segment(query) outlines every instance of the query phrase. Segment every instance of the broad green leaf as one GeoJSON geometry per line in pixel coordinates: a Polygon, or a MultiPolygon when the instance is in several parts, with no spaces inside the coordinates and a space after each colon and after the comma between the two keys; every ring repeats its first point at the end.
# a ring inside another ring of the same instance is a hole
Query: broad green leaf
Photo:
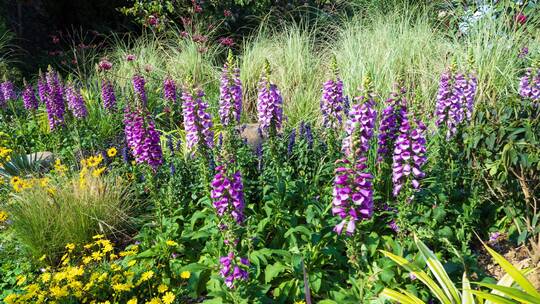
{"type": "MultiPolygon", "coordinates": [[[[512,285],[514,281],[512,277],[508,274],[505,274],[497,283],[497,285],[501,286],[505,286],[508,287],[512,285]]],[[[524,274],[522,275],[527,275],[533,270],[531,269],[527,269],[527,270],[520,271],[524,274]]],[[[496,290],[492,290],[491,293],[497,295],[503,295],[502,293],[496,290]]],[[[494,303],[488,300],[484,303],[487,304],[494,304],[494,303]]]]}
{"type": "Polygon", "coordinates": [[[540,303],[540,297],[536,297],[520,290],[516,288],[510,287],[500,286],[495,284],[481,283],[475,283],[475,284],[499,291],[506,296],[514,299],[522,303],[536,304],[540,303]]]}
{"type": "Polygon", "coordinates": [[[399,265],[403,267],[407,270],[411,272],[430,289],[435,296],[444,304],[452,304],[452,302],[445,294],[435,281],[432,280],[426,273],[410,262],[404,258],[383,250],[380,251],[387,257],[391,259],[399,265]]]}
{"type": "Polygon", "coordinates": [[[402,304],[425,304],[425,302],[424,302],[413,295],[405,291],[406,292],[401,293],[397,291],[386,288],[381,292],[381,294],[380,295],[402,304]]]}
{"type": "Polygon", "coordinates": [[[324,300],[320,300],[322,301],[317,302],[317,304],[338,304],[337,302],[332,300],[326,299],[324,300]]]}
{"type": "Polygon", "coordinates": [[[490,293],[481,291],[471,290],[471,293],[475,295],[479,298],[488,300],[492,303],[499,304],[517,304],[516,302],[504,297],[490,293]]]}
{"type": "Polygon", "coordinates": [[[462,304],[475,304],[474,298],[471,292],[470,282],[469,281],[467,277],[467,273],[465,272],[463,273],[462,286],[462,304]]]}
{"type": "Polygon", "coordinates": [[[432,251],[415,235],[414,240],[420,252],[424,258],[429,268],[437,280],[444,290],[445,294],[451,299],[453,303],[461,303],[461,298],[458,290],[453,283],[446,272],[443,266],[432,251]]]}
{"type": "Polygon", "coordinates": [[[483,244],[486,249],[499,265],[504,269],[507,274],[509,274],[520,287],[529,294],[535,297],[540,299],[540,294],[521,272],[503,257],[488,246],[484,242],[483,244]]]}
{"type": "Polygon", "coordinates": [[[279,262],[276,262],[275,264],[267,266],[265,272],[265,283],[269,283],[270,282],[280,273],[286,269],[286,266],[285,266],[279,262]]]}

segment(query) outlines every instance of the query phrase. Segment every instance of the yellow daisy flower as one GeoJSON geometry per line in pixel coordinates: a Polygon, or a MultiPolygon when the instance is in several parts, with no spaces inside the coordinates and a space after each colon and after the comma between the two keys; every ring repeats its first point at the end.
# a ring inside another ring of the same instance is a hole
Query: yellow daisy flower
{"type": "Polygon", "coordinates": [[[182,273],[181,271],[180,277],[183,279],[189,279],[191,275],[189,271],[183,271],[182,273]]]}
{"type": "Polygon", "coordinates": [[[167,292],[162,298],[163,303],[165,304],[169,304],[173,303],[174,299],[175,299],[175,295],[171,292],[167,292]]]}
{"type": "Polygon", "coordinates": [[[168,290],[168,286],[164,284],[160,284],[158,287],[158,291],[159,293],[163,293],[167,291],[168,290]]]}
{"type": "Polygon", "coordinates": [[[133,298],[128,301],[127,302],[126,304],[137,304],[137,298],[133,298]]]}
{"type": "Polygon", "coordinates": [[[178,246],[178,243],[172,240],[170,240],[166,241],[166,243],[167,245],[172,247],[173,246],[178,246]]]}
{"type": "Polygon", "coordinates": [[[115,147],[111,147],[111,148],[107,150],[107,155],[112,158],[113,157],[115,157],[116,156],[118,151],[117,150],[115,147]]]}

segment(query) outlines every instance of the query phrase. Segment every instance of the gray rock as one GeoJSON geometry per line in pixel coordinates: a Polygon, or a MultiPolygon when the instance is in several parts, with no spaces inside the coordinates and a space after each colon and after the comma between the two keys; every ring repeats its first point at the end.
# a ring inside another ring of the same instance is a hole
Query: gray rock
{"type": "Polygon", "coordinates": [[[259,124],[257,123],[251,123],[249,124],[245,124],[240,127],[241,133],[240,132],[241,137],[247,141],[248,145],[255,149],[261,144],[262,144],[263,140],[259,131],[259,124]]]}

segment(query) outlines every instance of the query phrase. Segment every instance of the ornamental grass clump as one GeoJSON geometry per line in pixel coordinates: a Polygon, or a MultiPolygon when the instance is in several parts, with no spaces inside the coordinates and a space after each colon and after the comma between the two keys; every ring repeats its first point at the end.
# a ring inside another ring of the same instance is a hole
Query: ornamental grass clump
{"type": "Polygon", "coordinates": [[[33,187],[27,188],[13,195],[6,207],[12,221],[12,227],[18,238],[29,250],[34,256],[38,258],[44,255],[52,262],[57,262],[61,254],[66,242],[83,243],[91,240],[93,235],[100,233],[118,235],[126,232],[130,225],[130,214],[133,204],[133,195],[127,184],[123,180],[116,178],[95,177],[88,175],[83,186],[78,177],[70,178],[62,178],[48,182],[35,183],[33,187]]]}
{"type": "Polygon", "coordinates": [[[369,142],[373,136],[376,116],[375,106],[369,78],[365,78],[364,85],[365,94],[355,99],[356,103],[352,105],[345,127],[347,134],[343,141],[343,149],[344,157],[336,162],[338,166],[335,171],[335,177],[333,193],[332,210],[333,215],[338,215],[341,221],[335,226],[334,231],[340,235],[345,227],[347,235],[352,235],[355,233],[357,222],[362,220],[371,218],[373,211],[373,195],[372,174],[368,171],[367,156],[370,147],[369,142]]]}

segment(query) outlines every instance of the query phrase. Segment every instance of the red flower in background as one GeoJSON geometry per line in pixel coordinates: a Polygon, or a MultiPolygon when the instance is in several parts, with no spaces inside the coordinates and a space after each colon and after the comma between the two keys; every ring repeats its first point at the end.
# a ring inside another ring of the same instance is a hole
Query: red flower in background
{"type": "Polygon", "coordinates": [[[224,46],[230,47],[234,45],[234,40],[230,37],[223,37],[218,39],[219,43],[224,46]]]}
{"type": "Polygon", "coordinates": [[[112,67],[112,63],[106,59],[102,59],[99,63],[98,67],[99,65],[100,70],[106,71],[111,69],[112,67]]]}
{"type": "Polygon", "coordinates": [[[527,16],[520,12],[521,13],[516,14],[515,17],[515,21],[519,23],[520,25],[524,25],[525,24],[527,20],[527,16]]]}
{"type": "Polygon", "coordinates": [[[194,35],[192,39],[193,39],[194,42],[202,43],[206,42],[208,38],[205,36],[197,34],[198,35],[194,35]]]}
{"type": "Polygon", "coordinates": [[[158,22],[159,22],[158,18],[153,15],[150,15],[148,18],[148,24],[152,26],[157,26],[158,22]]]}
{"type": "Polygon", "coordinates": [[[227,9],[223,11],[224,16],[227,17],[228,17],[232,16],[232,12],[229,10],[227,9]]]}

